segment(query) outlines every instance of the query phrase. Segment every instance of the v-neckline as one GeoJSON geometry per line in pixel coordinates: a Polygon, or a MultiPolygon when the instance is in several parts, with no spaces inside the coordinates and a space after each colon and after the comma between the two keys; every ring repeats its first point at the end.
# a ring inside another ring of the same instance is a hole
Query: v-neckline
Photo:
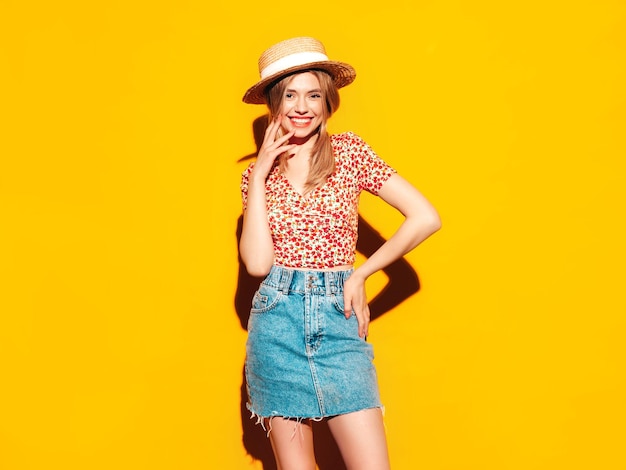
{"type": "Polygon", "coordinates": [[[318,187],[314,189],[306,195],[303,194],[299,191],[296,188],[291,182],[284,172],[280,171],[279,170],[279,174],[285,182],[290,191],[291,191],[296,194],[299,198],[307,200],[310,199],[311,195],[321,187],[318,187]]]}
{"type": "Polygon", "coordinates": [[[281,171],[277,167],[277,172],[279,176],[283,179],[289,190],[296,194],[301,199],[309,200],[314,193],[321,190],[326,187],[329,183],[330,179],[336,175],[337,171],[337,162],[335,162],[335,168],[333,172],[327,177],[323,184],[315,188],[306,195],[304,195],[299,191],[295,187],[291,182],[285,173],[281,171]]]}

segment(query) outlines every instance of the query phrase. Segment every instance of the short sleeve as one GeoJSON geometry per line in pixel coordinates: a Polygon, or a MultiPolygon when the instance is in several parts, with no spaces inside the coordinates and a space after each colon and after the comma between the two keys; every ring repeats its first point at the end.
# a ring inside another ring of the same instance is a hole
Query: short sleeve
{"type": "Polygon", "coordinates": [[[240,187],[243,207],[243,211],[245,211],[247,207],[248,192],[249,180],[250,174],[254,165],[254,162],[251,162],[250,164],[242,174],[240,187]]]}
{"type": "Polygon", "coordinates": [[[358,174],[358,185],[361,190],[365,190],[375,195],[377,195],[383,185],[393,174],[398,172],[389,165],[375,153],[373,149],[361,138],[355,134],[350,133],[350,135],[359,169],[358,174]]]}

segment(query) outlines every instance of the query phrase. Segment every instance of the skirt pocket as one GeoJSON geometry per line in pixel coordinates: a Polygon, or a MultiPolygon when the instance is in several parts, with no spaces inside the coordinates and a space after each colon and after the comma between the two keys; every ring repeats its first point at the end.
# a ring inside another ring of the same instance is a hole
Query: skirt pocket
{"type": "Polygon", "coordinates": [[[269,312],[277,305],[283,295],[283,293],[277,289],[263,284],[259,288],[255,293],[252,300],[251,314],[260,314],[269,312]]]}

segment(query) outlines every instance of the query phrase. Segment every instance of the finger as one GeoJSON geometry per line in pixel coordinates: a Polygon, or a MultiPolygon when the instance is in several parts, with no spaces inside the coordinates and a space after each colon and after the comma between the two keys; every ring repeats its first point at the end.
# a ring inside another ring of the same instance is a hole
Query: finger
{"type": "Polygon", "coordinates": [[[270,135],[269,134],[273,132],[273,130],[277,128],[278,121],[277,121],[275,117],[273,120],[269,122],[265,130],[265,136],[266,138],[270,135]]]}
{"type": "Polygon", "coordinates": [[[365,338],[368,334],[369,322],[369,316],[367,315],[363,314],[359,317],[358,315],[357,317],[359,320],[359,337],[365,338]]]}
{"type": "Polygon", "coordinates": [[[365,329],[365,324],[366,320],[364,315],[362,311],[357,314],[358,324],[359,327],[358,330],[359,337],[363,337],[365,329]]]}
{"type": "Polygon", "coordinates": [[[270,132],[266,135],[266,140],[261,147],[258,154],[258,158],[265,158],[262,156],[266,155],[273,160],[279,155],[285,152],[289,151],[293,149],[298,146],[295,144],[288,144],[288,141],[291,137],[295,131],[287,133],[286,135],[281,137],[275,141],[270,142],[269,140],[274,133],[270,128],[270,132]]]}
{"type": "Polygon", "coordinates": [[[359,321],[359,337],[365,337],[368,335],[368,331],[370,320],[370,314],[369,305],[365,304],[362,308],[356,309],[355,308],[355,312],[359,321]]]}
{"type": "Polygon", "coordinates": [[[363,336],[365,317],[362,310],[359,307],[357,302],[353,307],[352,302],[352,298],[348,297],[344,302],[344,313],[348,319],[353,313],[356,316],[358,325],[358,330],[359,338],[363,336]]]}
{"type": "Polygon", "coordinates": [[[359,337],[363,337],[366,333],[367,329],[367,320],[365,316],[362,312],[359,312],[355,311],[358,323],[358,333],[359,337]]]}
{"type": "Polygon", "coordinates": [[[295,144],[291,144],[282,147],[277,150],[281,151],[278,153],[280,154],[284,152],[288,152],[296,148],[298,146],[295,144]]]}
{"type": "Polygon", "coordinates": [[[277,115],[268,125],[267,129],[266,127],[264,142],[273,142],[276,136],[277,131],[280,127],[280,123],[281,115],[277,115]]]}
{"type": "Polygon", "coordinates": [[[292,130],[288,132],[284,135],[274,141],[274,145],[281,145],[289,140],[295,133],[295,129],[292,129],[292,130]]]}
{"type": "Polygon", "coordinates": [[[350,297],[346,295],[345,291],[344,293],[344,315],[346,319],[349,319],[352,314],[352,301],[350,297]]]}
{"type": "Polygon", "coordinates": [[[271,132],[267,135],[262,147],[267,151],[272,152],[280,151],[277,153],[281,153],[286,150],[282,148],[294,134],[295,130],[291,131],[277,139],[275,137],[277,130],[271,130],[271,132]]]}

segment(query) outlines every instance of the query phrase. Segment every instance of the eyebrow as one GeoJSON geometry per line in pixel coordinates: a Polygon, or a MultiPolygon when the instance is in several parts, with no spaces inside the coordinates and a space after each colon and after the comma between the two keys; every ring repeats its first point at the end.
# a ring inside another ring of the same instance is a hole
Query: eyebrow
{"type": "MultiPolygon", "coordinates": [[[[311,93],[316,92],[320,93],[321,91],[321,89],[319,88],[317,89],[313,89],[306,92],[307,93],[311,93]]],[[[284,91],[289,92],[296,92],[299,90],[293,89],[291,89],[289,88],[284,91]]]]}

